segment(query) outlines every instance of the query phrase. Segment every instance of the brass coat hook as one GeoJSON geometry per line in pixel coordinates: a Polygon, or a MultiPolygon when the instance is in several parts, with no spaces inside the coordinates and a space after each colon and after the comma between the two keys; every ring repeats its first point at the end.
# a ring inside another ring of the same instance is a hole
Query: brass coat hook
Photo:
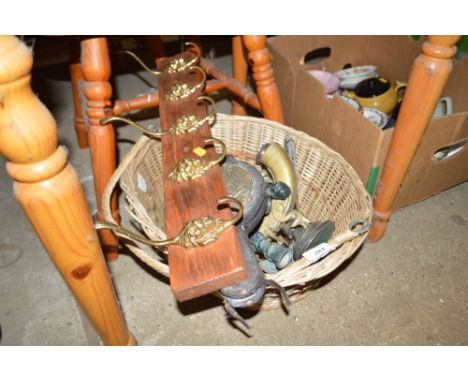
{"type": "MultiPolygon", "coordinates": [[[[206,173],[213,166],[222,162],[226,155],[226,146],[222,141],[216,138],[209,138],[204,140],[204,144],[205,146],[210,143],[218,143],[222,148],[222,153],[216,160],[205,160],[197,158],[186,158],[179,162],[173,171],[168,175],[168,179],[170,180],[179,182],[190,181],[200,177],[206,173]]],[[[196,147],[193,151],[202,158],[205,154],[205,150],[200,147],[196,147]]]]}
{"type": "Polygon", "coordinates": [[[150,137],[158,139],[170,134],[181,135],[195,131],[206,122],[211,120],[210,127],[216,122],[216,104],[212,98],[205,96],[201,96],[197,98],[197,102],[204,101],[208,101],[212,106],[213,110],[206,116],[199,120],[193,115],[183,115],[177,118],[172,127],[168,130],[163,132],[161,131],[153,131],[131,120],[131,119],[119,116],[110,116],[99,121],[100,125],[104,125],[116,121],[120,121],[128,124],[140,130],[145,134],[150,137]]]}
{"type": "Polygon", "coordinates": [[[201,89],[204,87],[206,80],[206,73],[200,66],[195,66],[188,68],[192,71],[198,70],[202,75],[202,80],[191,88],[185,83],[176,82],[169,91],[163,98],[167,101],[177,101],[187,97],[194,93],[197,89],[201,89]]]}
{"type": "Polygon", "coordinates": [[[187,248],[191,248],[199,246],[205,246],[217,240],[223,231],[229,227],[234,225],[242,218],[243,212],[243,207],[240,201],[231,197],[222,197],[217,200],[217,206],[233,203],[237,209],[237,215],[228,220],[206,216],[193,220],[187,221],[184,225],[179,234],[172,238],[158,241],[149,239],[134,233],[116,224],[105,222],[98,222],[94,224],[95,229],[111,229],[117,236],[149,245],[158,248],[164,248],[170,245],[178,245],[187,248]]]}
{"type": "MultiPolygon", "coordinates": [[[[172,58],[169,63],[165,70],[170,74],[173,74],[190,68],[199,61],[201,55],[201,51],[199,47],[195,44],[191,42],[186,42],[184,46],[190,46],[194,48],[196,52],[196,56],[194,58],[187,62],[182,58],[172,58]]],[[[116,52],[118,54],[126,54],[130,56],[138,62],[142,67],[146,71],[157,76],[163,72],[151,69],[145,64],[141,58],[131,51],[127,50],[121,50],[116,52]]]]}

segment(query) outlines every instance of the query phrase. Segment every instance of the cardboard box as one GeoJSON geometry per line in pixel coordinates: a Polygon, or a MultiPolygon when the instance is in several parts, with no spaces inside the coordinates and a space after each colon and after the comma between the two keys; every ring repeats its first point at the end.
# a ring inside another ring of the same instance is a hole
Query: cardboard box
{"type": "MultiPolygon", "coordinates": [[[[368,190],[372,193],[385,160],[393,129],[382,130],[349,106],[339,97],[328,98],[320,82],[308,74],[306,70],[323,69],[334,73],[345,66],[376,65],[380,75],[392,81],[407,81],[415,58],[420,54],[423,41],[413,42],[409,36],[276,36],[269,39],[276,82],[279,87],[286,124],[317,138],[339,153],[353,166],[368,190]]],[[[453,115],[432,119],[405,177],[393,206],[393,210],[412,204],[460,183],[468,179],[468,144],[464,145],[468,137],[468,57],[461,61],[455,61],[453,70],[441,96],[451,96],[453,103],[453,115]],[[441,160],[433,156],[438,150],[458,144],[458,152],[441,160]]]]}

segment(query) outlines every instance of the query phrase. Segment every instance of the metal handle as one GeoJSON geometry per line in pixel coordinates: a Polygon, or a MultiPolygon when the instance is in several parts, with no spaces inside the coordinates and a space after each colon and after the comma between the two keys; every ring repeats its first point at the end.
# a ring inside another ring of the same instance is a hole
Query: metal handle
{"type": "Polygon", "coordinates": [[[222,140],[212,137],[204,140],[204,146],[205,146],[210,143],[217,143],[222,147],[222,151],[220,156],[217,159],[209,161],[212,165],[212,166],[221,163],[225,158],[227,153],[227,149],[224,142],[222,140]]]}
{"type": "Polygon", "coordinates": [[[351,240],[368,232],[370,224],[368,220],[362,219],[352,221],[345,232],[338,235],[329,242],[328,244],[332,246],[336,249],[345,243],[351,240]],[[359,229],[358,226],[363,226],[359,229]]]}
{"type": "Polygon", "coordinates": [[[211,119],[214,121],[210,124],[210,127],[214,125],[216,118],[217,110],[215,101],[210,97],[206,96],[201,96],[197,98],[197,101],[207,101],[211,104],[212,108],[212,109],[211,113],[207,114],[203,119],[198,122],[200,126],[211,119]]]}
{"type": "Polygon", "coordinates": [[[195,220],[187,221],[184,225],[179,234],[173,238],[159,241],[149,239],[134,233],[116,224],[105,222],[98,222],[94,224],[95,229],[111,229],[117,236],[131,240],[140,242],[158,248],[163,248],[172,245],[178,245],[187,248],[191,248],[199,246],[205,246],[218,239],[222,232],[230,226],[234,225],[242,218],[243,212],[243,207],[240,201],[231,197],[222,197],[217,200],[217,206],[232,203],[236,205],[238,212],[232,219],[226,220],[205,216],[195,220]]]}
{"type": "Polygon", "coordinates": [[[153,138],[157,138],[159,139],[166,135],[170,134],[170,132],[160,132],[162,131],[156,132],[152,131],[141,125],[127,118],[126,118],[119,116],[110,116],[99,121],[100,125],[105,125],[111,122],[118,121],[124,122],[140,130],[145,134],[153,138]]]}
{"type": "Polygon", "coordinates": [[[351,231],[357,236],[363,235],[364,233],[368,232],[370,225],[368,220],[363,219],[359,219],[351,222],[349,226],[349,230],[351,231]],[[356,227],[361,226],[359,225],[363,226],[359,229],[355,230],[356,227]]]}

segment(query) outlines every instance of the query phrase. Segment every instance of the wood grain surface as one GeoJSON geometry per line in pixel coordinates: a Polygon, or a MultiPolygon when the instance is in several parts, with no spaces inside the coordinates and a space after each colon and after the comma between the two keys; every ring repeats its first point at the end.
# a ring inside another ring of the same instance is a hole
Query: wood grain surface
{"type": "Polygon", "coordinates": [[[408,84],[394,130],[379,184],[378,183],[374,205],[373,218],[368,237],[369,241],[374,242],[380,240],[384,235],[391,213],[391,208],[400,186],[432,116],[434,110],[453,66],[452,59],[456,52],[456,44],[461,36],[429,36],[428,40],[423,45],[422,52],[415,60],[409,76],[408,84]]]}
{"type": "MultiPolygon", "coordinates": [[[[103,220],[102,203],[102,196],[106,185],[116,168],[116,147],[114,127],[110,124],[101,126],[99,121],[112,114],[111,104],[112,88],[109,82],[111,71],[111,67],[106,37],[97,37],[95,38],[86,38],[81,41],[81,67],[84,80],[84,94],[87,100],[86,111],[88,122],[88,142],[90,150],[97,206],[97,220],[103,220]]],[[[112,261],[118,259],[118,238],[109,230],[100,230],[99,234],[104,252],[108,261],[112,261]]],[[[116,221],[120,222],[117,194],[114,193],[111,200],[112,213],[116,221]]]]}
{"type": "Polygon", "coordinates": [[[247,56],[249,64],[252,66],[253,77],[256,84],[256,91],[264,117],[270,120],[284,123],[284,119],[282,109],[278,88],[275,81],[273,69],[270,60],[271,55],[267,47],[267,41],[266,36],[260,35],[244,35],[243,40],[244,44],[248,52],[247,56]]]}
{"type": "Polygon", "coordinates": [[[58,146],[58,137],[56,124],[51,114],[35,95],[31,89],[29,72],[32,66],[32,58],[28,48],[14,36],[1,36],[0,41],[0,153],[7,158],[7,169],[14,181],[14,193],[29,220],[53,262],[106,345],[124,345],[135,344],[135,339],[128,331],[121,312],[110,276],[96,235],[83,191],[76,172],[67,162],[67,150],[62,146],[58,146]]]}

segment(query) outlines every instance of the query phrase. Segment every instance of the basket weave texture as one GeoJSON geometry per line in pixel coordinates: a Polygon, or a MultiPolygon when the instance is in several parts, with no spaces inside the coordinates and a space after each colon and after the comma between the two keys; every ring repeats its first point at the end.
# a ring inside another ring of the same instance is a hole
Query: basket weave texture
{"type": "MultiPolygon", "coordinates": [[[[319,141],[303,133],[278,123],[258,118],[217,114],[216,122],[211,130],[213,136],[224,141],[228,154],[232,154],[238,159],[254,164],[257,152],[264,143],[276,142],[283,146],[285,137],[293,137],[296,147],[296,170],[298,189],[298,201],[296,207],[311,221],[332,220],[335,224],[334,237],[347,231],[349,224],[356,219],[370,220],[372,212],[371,199],[353,168],[338,154],[319,141]]],[[[109,208],[110,196],[118,181],[125,195],[126,206],[130,214],[141,226],[146,235],[153,240],[165,239],[165,215],[162,172],[162,153],[160,141],[142,136],[120,164],[110,180],[103,196],[104,215],[106,220],[114,222],[109,208]]],[[[336,269],[356,251],[366,238],[366,233],[347,242],[319,262],[312,264],[305,258],[300,259],[275,274],[265,276],[276,281],[285,287],[292,301],[303,296],[315,286],[318,280],[336,269]]],[[[126,241],[127,247],[141,260],[163,275],[169,276],[169,269],[165,255],[126,241]]],[[[281,306],[280,298],[276,291],[268,289],[263,301],[257,309],[273,308],[281,306]]]]}

